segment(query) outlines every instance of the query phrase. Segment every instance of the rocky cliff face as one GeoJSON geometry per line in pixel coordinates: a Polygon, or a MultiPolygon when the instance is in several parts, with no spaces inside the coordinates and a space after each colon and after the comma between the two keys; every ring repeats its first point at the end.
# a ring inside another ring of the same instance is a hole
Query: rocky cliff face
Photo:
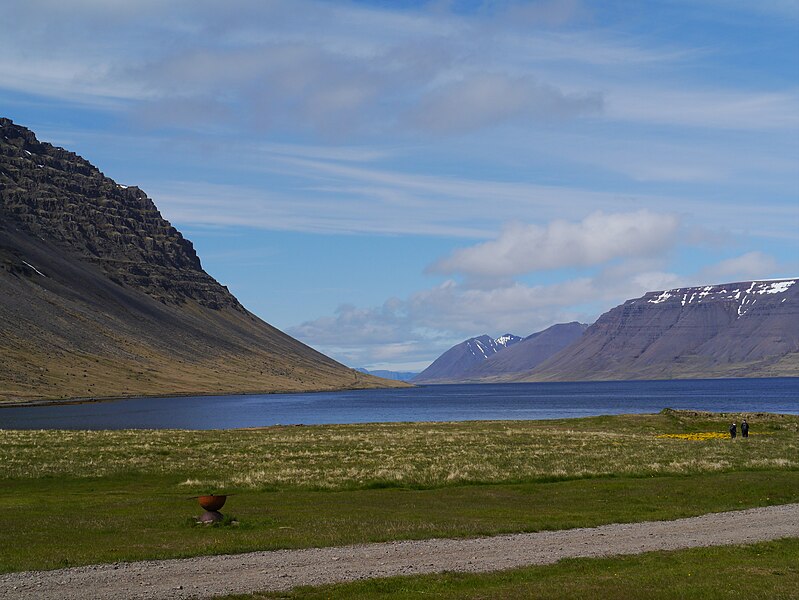
{"type": "Polygon", "coordinates": [[[38,141],[32,131],[0,118],[0,208],[4,220],[13,221],[18,228],[30,234],[47,240],[98,265],[112,280],[144,292],[161,302],[179,304],[190,298],[209,308],[231,307],[242,310],[237,300],[203,270],[192,244],[163,218],[151,199],[138,188],[118,185],[87,161],[72,152],[38,141]]]}
{"type": "Polygon", "coordinates": [[[762,376],[799,376],[799,284],[795,278],[775,281],[752,281],[651,292],[640,298],[630,300],[604,314],[587,331],[579,342],[567,348],[519,379],[532,380],[629,379],[685,377],[762,376]]]}
{"type": "Polygon", "coordinates": [[[139,189],[120,186],[76,154],[38,141],[31,131],[0,118],[0,402],[83,397],[295,391],[385,386],[388,382],[353,371],[292,338],[247,312],[229,291],[204,272],[191,243],[163,218],[151,200],[139,189]]]}

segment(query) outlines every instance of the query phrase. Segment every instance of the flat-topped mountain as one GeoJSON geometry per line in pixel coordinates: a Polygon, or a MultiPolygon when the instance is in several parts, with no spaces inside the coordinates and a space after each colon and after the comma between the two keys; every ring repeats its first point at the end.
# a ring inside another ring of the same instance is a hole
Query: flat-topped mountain
{"type": "Polygon", "coordinates": [[[351,370],[270,326],[246,310],[231,293],[203,270],[192,244],[164,218],[142,190],[119,185],[77,154],[39,141],[31,131],[0,118],[0,401],[82,397],[317,390],[391,385],[385,381],[351,370]]]}
{"type": "Polygon", "coordinates": [[[799,376],[799,285],[795,278],[771,281],[752,281],[651,292],[640,298],[629,300],[604,314],[587,330],[581,339],[526,374],[507,379],[517,381],[617,379],[658,379],[667,378],[799,376]]]}

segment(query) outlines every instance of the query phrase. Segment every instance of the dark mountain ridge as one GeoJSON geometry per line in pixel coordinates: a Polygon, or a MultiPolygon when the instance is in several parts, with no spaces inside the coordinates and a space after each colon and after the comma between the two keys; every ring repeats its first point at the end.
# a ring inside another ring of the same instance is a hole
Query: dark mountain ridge
{"type": "Polygon", "coordinates": [[[138,188],[120,186],[78,155],[39,141],[31,131],[0,118],[0,401],[87,397],[320,390],[391,385],[382,380],[351,370],[283,333],[248,312],[231,293],[203,270],[192,244],[163,218],[152,201],[138,188]]]}

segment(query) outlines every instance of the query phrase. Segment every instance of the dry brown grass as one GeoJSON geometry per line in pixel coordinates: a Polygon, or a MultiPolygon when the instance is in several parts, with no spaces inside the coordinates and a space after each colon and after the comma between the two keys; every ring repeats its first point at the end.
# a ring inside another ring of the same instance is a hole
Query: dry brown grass
{"type": "Polygon", "coordinates": [[[255,430],[204,431],[163,430],[149,431],[0,431],[0,478],[91,477],[136,473],[175,475],[188,489],[266,489],[275,488],[340,489],[377,486],[434,487],[473,482],[491,483],[585,477],[701,473],[731,470],[799,468],[799,417],[753,419],[753,427],[766,435],[732,441],[715,437],[690,441],[661,435],[725,427],[727,417],[689,416],[672,413],[660,415],[609,417],[576,421],[431,423],[273,427],[255,430]]]}

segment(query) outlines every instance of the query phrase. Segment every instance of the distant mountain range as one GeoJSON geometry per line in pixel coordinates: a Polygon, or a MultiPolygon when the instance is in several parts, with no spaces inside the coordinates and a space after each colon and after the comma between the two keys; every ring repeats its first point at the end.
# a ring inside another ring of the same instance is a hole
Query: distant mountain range
{"type": "Polygon", "coordinates": [[[32,131],[0,117],[0,402],[66,398],[322,390],[396,385],[349,369],[285,334],[253,315],[225,288],[204,271],[191,242],[162,217],[152,200],[139,188],[119,185],[75,153],[38,141],[32,131]]]}
{"type": "Polygon", "coordinates": [[[455,346],[443,354],[413,380],[412,383],[426,383],[485,382],[496,381],[513,374],[525,373],[574,341],[581,336],[587,325],[576,323],[559,324],[524,338],[511,334],[506,334],[494,340],[487,335],[471,338],[455,346]]]}
{"type": "Polygon", "coordinates": [[[499,352],[521,341],[521,337],[506,333],[495,340],[487,335],[471,338],[453,347],[444,353],[416,377],[412,381],[416,383],[422,383],[462,381],[469,371],[499,352]]]}
{"type": "Polygon", "coordinates": [[[649,292],[640,298],[629,300],[605,313],[590,327],[577,323],[559,324],[515,342],[500,350],[485,336],[470,339],[448,350],[415,379],[413,383],[556,381],[799,376],[799,286],[796,278],[770,281],[751,281],[649,292]],[[478,356],[474,347],[495,349],[478,356]]]}
{"type": "Polygon", "coordinates": [[[364,368],[357,368],[356,371],[389,380],[408,382],[420,374],[417,372],[405,372],[386,370],[368,370],[364,368]]]}

